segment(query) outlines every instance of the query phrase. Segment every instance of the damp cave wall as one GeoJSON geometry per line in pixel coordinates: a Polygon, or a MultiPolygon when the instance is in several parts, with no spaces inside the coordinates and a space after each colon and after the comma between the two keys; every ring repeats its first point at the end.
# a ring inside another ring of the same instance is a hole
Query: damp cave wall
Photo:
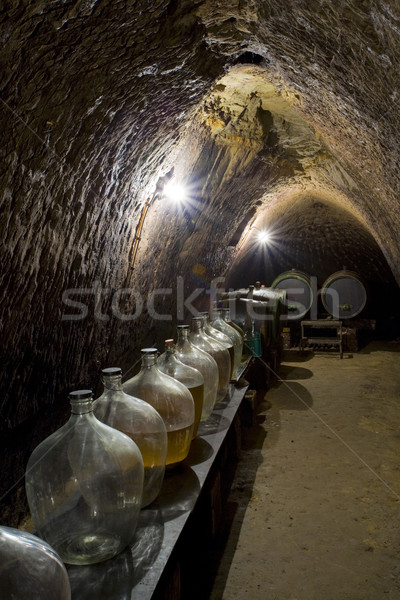
{"type": "Polygon", "coordinates": [[[232,66],[253,61],[291,87],[299,99],[298,108],[341,159],[355,186],[340,182],[341,189],[364,217],[399,282],[399,167],[395,141],[399,122],[398,99],[399,17],[395,2],[343,1],[336,5],[316,0],[308,2],[250,1],[238,4],[225,2],[72,0],[60,2],[5,0],[0,10],[1,119],[2,123],[1,170],[1,324],[2,330],[0,404],[2,447],[1,515],[4,523],[15,527],[27,513],[22,476],[32,448],[66,420],[69,410],[66,395],[72,388],[91,387],[99,392],[99,368],[119,363],[127,371],[137,359],[140,347],[162,343],[182,314],[177,314],[177,274],[182,278],[184,298],[200,287],[205,291],[195,302],[203,309],[211,281],[234,267],[237,250],[230,242],[233,232],[260,209],[263,194],[274,184],[277,193],[290,180],[310,177],[297,160],[277,144],[272,162],[265,159],[273,152],[266,142],[262,161],[258,156],[260,148],[251,143],[253,131],[244,126],[238,138],[222,147],[210,130],[195,118],[195,111],[216,81],[232,66]],[[156,198],[149,210],[133,271],[130,267],[132,247],[143,202],[154,194],[158,179],[172,169],[192,179],[194,206],[184,213],[156,198]],[[172,317],[171,321],[153,319],[145,300],[153,289],[169,290],[155,299],[155,310],[172,317]],[[112,303],[116,291],[133,288],[138,296],[121,295],[118,309],[129,318],[117,318],[112,303]],[[65,299],[86,302],[88,313],[83,319],[63,319],[87,309],[66,304],[65,299]],[[145,302],[136,319],[130,319],[140,296],[145,302]]]}

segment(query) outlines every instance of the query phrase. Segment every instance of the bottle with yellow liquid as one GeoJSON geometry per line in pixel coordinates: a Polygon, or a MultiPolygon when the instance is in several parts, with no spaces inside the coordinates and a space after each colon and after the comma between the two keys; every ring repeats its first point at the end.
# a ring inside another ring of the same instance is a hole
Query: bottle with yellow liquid
{"type": "Polygon", "coordinates": [[[204,331],[204,325],[202,315],[197,317],[193,317],[191,321],[191,332],[189,337],[191,342],[198,348],[209,353],[214,358],[217,363],[219,375],[218,389],[217,394],[217,401],[220,401],[224,399],[228,392],[231,373],[231,361],[229,353],[226,347],[221,344],[216,340],[206,335],[204,331]]]}
{"type": "Polygon", "coordinates": [[[234,348],[231,339],[225,334],[217,329],[214,328],[210,323],[209,312],[203,312],[199,314],[203,319],[203,329],[205,334],[221,343],[225,347],[227,348],[230,356],[231,362],[231,368],[230,379],[232,379],[234,363],[234,348]]]}
{"type": "Polygon", "coordinates": [[[177,329],[178,335],[176,345],[176,356],[182,362],[199,370],[203,376],[204,380],[204,400],[201,421],[205,421],[211,414],[217,399],[218,384],[219,380],[218,365],[211,355],[197,347],[193,345],[189,338],[189,325],[178,325],[177,329]]]}
{"type": "Polygon", "coordinates": [[[157,365],[162,372],[176,379],[182,383],[187,387],[193,398],[195,409],[195,416],[193,434],[193,438],[196,437],[204,403],[204,379],[202,374],[196,369],[183,363],[177,358],[173,339],[167,339],[165,342],[165,352],[158,358],[157,365]]]}
{"type": "Polygon", "coordinates": [[[99,420],[129,436],[137,445],[142,455],[144,466],[144,481],[142,507],[149,505],[158,496],[163,482],[167,449],[167,434],[165,425],[163,420],[156,410],[148,403],[141,399],[128,395],[123,391],[122,382],[122,370],[118,367],[102,369],[102,381],[104,385],[104,392],[93,404],[94,414],[99,420]]]}
{"type": "Polygon", "coordinates": [[[223,307],[223,317],[225,321],[239,333],[243,341],[245,337],[245,333],[241,327],[231,319],[230,310],[228,307],[223,307]]]}
{"type": "Polygon", "coordinates": [[[239,332],[233,327],[225,321],[224,315],[225,309],[218,308],[215,309],[213,319],[211,320],[211,324],[214,328],[219,330],[226,334],[231,340],[234,348],[234,360],[233,377],[236,377],[239,371],[242,358],[243,344],[243,339],[239,332]]]}
{"type": "Polygon", "coordinates": [[[140,372],[126,382],[123,386],[125,393],[138,397],[152,405],[163,419],[167,432],[168,446],[166,460],[166,467],[171,468],[176,466],[186,458],[189,451],[193,433],[195,413],[194,402],[189,390],[182,383],[160,371],[157,365],[158,350],[154,348],[146,348],[142,351],[142,363],[140,372]]]}

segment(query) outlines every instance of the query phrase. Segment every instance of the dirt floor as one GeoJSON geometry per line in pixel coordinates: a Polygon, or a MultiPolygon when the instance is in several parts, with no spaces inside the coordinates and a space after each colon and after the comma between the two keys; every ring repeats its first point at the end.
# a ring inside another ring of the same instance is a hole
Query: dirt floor
{"type": "Polygon", "coordinates": [[[286,352],[280,370],[280,378],[267,393],[258,410],[258,424],[245,430],[241,456],[225,513],[217,569],[210,600],[400,600],[400,343],[373,342],[357,353],[346,354],[342,360],[336,355],[300,353],[296,350],[286,352]]]}

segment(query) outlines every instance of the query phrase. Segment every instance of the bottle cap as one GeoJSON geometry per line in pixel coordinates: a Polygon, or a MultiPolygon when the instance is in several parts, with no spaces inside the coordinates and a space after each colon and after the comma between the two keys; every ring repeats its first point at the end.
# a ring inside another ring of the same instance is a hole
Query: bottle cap
{"type": "Polygon", "coordinates": [[[172,339],[169,339],[165,340],[165,346],[169,348],[173,347],[174,345],[174,340],[172,339]]]}
{"type": "Polygon", "coordinates": [[[158,349],[156,348],[143,348],[142,350],[141,348],[141,353],[145,355],[146,354],[154,354],[154,353],[158,354],[158,349]]]}
{"type": "Polygon", "coordinates": [[[69,398],[72,400],[79,400],[91,398],[93,397],[93,393],[92,390],[77,390],[69,393],[69,398]]]}
{"type": "Polygon", "coordinates": [[[181,325],[178,325],[177,327],[178,331],[180,329],[189,329],[189,325],[185,324],[181,325]]]}
{"type": "Polygon", "coordinates": [[[110,368],[106,368],[102,369],[102,374],[105,376],[118,376],[122,374],[122,369],[118,367],[108,367],[110,368]]]}

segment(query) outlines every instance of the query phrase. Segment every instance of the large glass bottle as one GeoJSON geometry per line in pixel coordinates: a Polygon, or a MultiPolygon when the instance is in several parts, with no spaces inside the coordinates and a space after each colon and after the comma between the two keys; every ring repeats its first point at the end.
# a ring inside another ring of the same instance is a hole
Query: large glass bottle
{"type": "Polygon", "coordinates": [[[79,390],[70,393],[71,416],[68,422],[37,446],[28,460],[25,479],[28,502],[37,534],[54,548],[64,562],[70,564],[93,564],[113,557],[125,548],[133,539],[140,511],[143,488],[143,460],[137,445],[129,437],[99,421],[93,414],[92,390],[79,390]]]}
{"type": "Polygon", "coordinates": [[[232,327],[225,321],[223,317],[223,313],[224,309],[220,308],[215,309],[213,318],[211,321],[211,325],[215,328],[224,333],[230,338],[233,344],[234,350],[234,360],[233,377],[237,376],[238,370],[239,372],[241,362],[243,345],[243,340],[241,336],[238,331],[232,327]]]}
{"type": "Polygon", "coordinates": [[[241,327],[231,319],[230,313],[230,309],[226,307],[223,308],[223,312],[222,314],[225,321],[239,333],[242,338],[242,341],[244,341],[245,333],[241,327]]]}
{"type": "Polygon", "coordinates": [[[158,358],[157,365],[162,372],[176,379],[182,383],[187,387],[193,398],[195,410],[195,415],[193,432],[192,437],[196,437],[204,403],[204,379],[202,374],[196,369],[188,365],[183,363],[177,358],[173,339],[169,339],[165,341],[165,352],[158,358]]]}
{"type": "Polygon", "coordinates": [[[189,336],[190,340],[195,346],[208,353],[214,358],[217,363],[219,375],[219,378],[217,394],[217,401],[223,400],[228,392],[231,372],[231,362],[229,352],[224,346],[214,339],[208,336],[204,332],[204,324],[202,316],[192,318],[191,323],[191,331],[189,336]]]}
{"type": "Polygon", "coordinates": [[[126,382],[123,386],[126,393],[141,398],[153,406],[163,419],[166,427],[168,442],[166,462],[167,469],[177,465],[187,457],[192,439],[195,412],[193,399],[189,391],[182,383],[160,371],[157,365],[158,350],[154,348],[146,348],[142,351],[142,363],[140,372],[126,382]]]}
{"type": "Polygon", "coordinates": [[[71,591],[67,571],[60,558],[53,548],[43,540],[27,532],[12,528],[0,526],[0,597],[6,600],[20,600],[25,599],[34,600],[71,600],[71,591]]]}
{"type": "Polygon", "coordinates": [[[203,318],[204,331],[207,335],[221,343],[225,347],[228,349],[230,355],[231,363],[231,370],[230,377],[231,379],[233,374],[234,360],[234,349],[233,344],[230,338],[224,333],[216,329],[211,325],[208,312],[199,313],[203,318]]]}
{"type": "Polygon", "coordinates": [[[122,382],[122,370],[116,367],[102,369],[102,381],[104,385],[104,393],[93,403],[94,413],[97,418],[108,425],[115,428],[129,436],[138,446],[144,462],[144,479],[142,503],[142,507],[147,506],[158,496],[163,482],[167,449],[167,434],[164,422],[158,412],[148,403],[141,399],[128,395],[123,391],[122,382]]]}
{"type": "Polygon", "coordinates": [[[219,381],[218,366],[215,360],[207,353],[194,346],[189,339],[189,325],[178,325],[177,329],[178,335],[176,345],[176,355],[180,361],[199,370],[203,376],[204,380],[204,400],[201,421],[206,420],[210,415],[213,409],[217,399],[218,381],[219,381]]]}

